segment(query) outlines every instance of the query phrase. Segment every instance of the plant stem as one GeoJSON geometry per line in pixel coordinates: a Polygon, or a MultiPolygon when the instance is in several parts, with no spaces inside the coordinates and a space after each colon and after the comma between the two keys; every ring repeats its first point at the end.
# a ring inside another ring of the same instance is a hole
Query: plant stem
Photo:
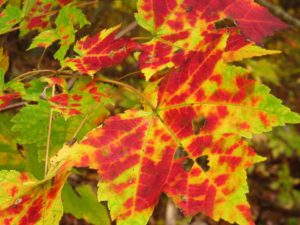
{"type": "MultiPolygon", "coordinates": [[[[53,110],[51,107],[50,112],[49,120],[48,133],[46,149],[45,164],[44,173],[44,177],[48,176],[47,175],[48,169],[49,158],[49,154],[51,138],[52,123],[53,115],[53,110]]],[[[55,85],[53,85],[52,88],[52,96],[56,95],[55,94],[55,85]]]]}
{"type": "Polygon", "coordinates": [[[57,72],[56,70],[48,69],[44,69],[42,70],[35,70],[26,72],[22,74],[21,74],[14,78],[15,80],[19,80],[20,81],[29,77],[36,74],[43,73],[49,73],[56,74],[57,72]]]}
{"type": "Polygon", "coordinates": [[[130,76],[134,75],[141,74],[141,71],[133,71],[135,72],[128,73],[119,78],[118,81],[119,81],[130,76]]]}
{"type": "Polygon", "coordinates": [[[101,82],[114,84],[122,87],[130,91],[131,91],[136,94],[142,99],[144,100],[146,104],[150,106],[153,112],[156,112],[156,109],[152,103],[138,90],[130,85],[114,80],[109,79],[107,78],[99,77],[98,80],[99,81],[101,82]]]}
{"type": "Polygon", "coordinates": [[[44,48],[44,49],[41,56],[37,65],[37,69],[39,70],[40,69],[40,65],[42,61],[47,50],[47,48],[44,48]]]}
{"type": "Polygon", "coordinates": [[[258,3],[267,8],[277,16],[281,18],[287,22],[294,25],[295,26],[299,28],[300,28],[300,20],[295,17],[292,16],[287,12],[279,6],[276,5],[269,2],[270,1],[262,0],[256,0],[258,3]]]}
{"type": "Polygon", "coordinates": [[[132,40],[148,40],[152,38],[153,37],[144,37],[140,36],[142,37],[134,37],[130,39],[132,40]]]}
{"type": "Polygon", "coordinates": [[[76,135],[77,136],[79,132],[82,128],[86,122],[88,117],[88,115],[86,115],[77,128],[73,135],[73,136],[70,141],[67,142],[68,145],[71,146],[75,143],[76,139],[76,135]]]}
{"type": "Polygon", "coordinates": [[[133,22],[132,22],[125,28],[118,33],[115,37],[115,39],[119,39],[120,38],[132,30],[138,25],[136,21],[135,21],[133,22]]]}

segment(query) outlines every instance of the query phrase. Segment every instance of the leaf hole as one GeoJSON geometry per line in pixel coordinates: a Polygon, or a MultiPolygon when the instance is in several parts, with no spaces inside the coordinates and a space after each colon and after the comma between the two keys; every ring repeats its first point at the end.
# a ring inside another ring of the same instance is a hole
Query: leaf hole
{"type": "Polygon", "coordinates": [[[15,200],[14,205],[17,205],[21,203],[22,202],[22,198],[19,198],[15,200]]]}
{"type": "Polygon", "coordinates": [[[234,20],[227,18],[226,19],[220,20],[215,23],[216,30],[217,29],[221,29],[225,28],[236,27],[236,25],[234,21],[234,20]]]}
{"type": "Polygon", "coordinates": [[[190,5],[185,8],[186,13],[189,13],[193,10],[192,5],[191,7],[190,5]]]}
{"type": "Polygon", "coordinates": [[[179,54],[183,53],[183,49],[181,48],[177,48],[179,49],[175,50],[174,54],[179,54]]]}
{"type": "Polygon", "coordinates": [[[179,146],[175,152],[174,157],[174,159],[178,159],[188,156],[188,154],[181,145],[180,148],[179,146]]]}
{"type": "Polygon", "coordinates": [[[206,155],[205,155],[198,157],[196,160],[196,162],[203,170],[204,171],[206,172],[210,169],[209,164],[208,156],[206,155]]]}
{"type": "Polygon", "coordinates": [[[194,164],[194,161],[192,159],[188,158],[186,158],[182,163],[181,165],[183,169],[187,172],[189,172],[192,168],[194,164]]]}
{"type": "Polygon", "coordinates": [[[202,115],[195,117],[192,121],[192,126],[193,132],[195,135],[199,134],[201,129],[205,126],[206,122],[206,117],[205,117],[202,115]]]}

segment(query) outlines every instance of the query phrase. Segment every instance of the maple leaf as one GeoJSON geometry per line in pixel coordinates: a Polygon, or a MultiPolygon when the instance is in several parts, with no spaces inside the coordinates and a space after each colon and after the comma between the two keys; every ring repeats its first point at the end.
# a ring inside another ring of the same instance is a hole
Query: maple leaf
{"type": "MultiPolygon", "coordinates": [[[[139,0],[137,4],[138,12],[135,16],[140,25],[152,34],[152,40],[141,45],[142,52],[139,58],[139,64],[146,78],[150,79],[153,74],[163,69],[178,66],[188,58],[191,51],[202,51],[209,47],[214,40],[218,38],[219,33],[216,29],[215,24],[224,19],[230,17],[236,20],[239,28],[254,41],[259,40],[269,34],[276,28],[280,29],[286,26],[270,14],[267,10],[250,0],[227,1],[207,0],[203,1],[193,0],[184,2],[175,0],[168,1],[156,0],[147,1],[143,0],[139,0]]],[[[252,43],[244,41],[244,46],[238,46],[241,48],[252,43]]]]}
{"type": "Polygon", "coordinates": [[[110,99],[110,93],[113,88],[109,85],[97,82],[97,79],[81,78],[76,81],[70,92],[67,87],[63,87],[60,85],[63,89],[62,93],[54,96],[49,99],[52,105],[52,108],[62,113],[66,119],[75,115],[88,115],[90,121],[94,120],[93,124],[99,125],[109,114],[104,105],[112,105],[113,103],[112,99],[110,99]]]}
{"type": "Polygon", "coordinates": [[[10,225],[37,225],[42,224],[49,225],[58,224],[63,213],[62,203],[60,198],[61,190],[66,179],[67,173],[61,173],[54,177],[54,178],[41,181],[37,180],[30,175],[24,172],[20,173],[16,171],[8,171],[4,170],[0,172],[0,180],[1,184],[0,191],[0,220],[1,224],[10,225]]]}
{"type": "Polygon", "coordinates": [[[83,219],[88,222],[95,225],[110,225],[110,219],[107,211],[104,205],[98,202],[97,197],[90,186],[86,185],[80,186],[73,190],[73,188],[67,182],[62,191],[62,198],[64,210],[64,213],[69,213],[73,215],[78,219],[83,219]]]}
{"type": "Polygon", "coordinates": [[[55,21],[56,29],[47,30],[42,32],[34,38],[33,42],[29,48],[30,49],[38,47],[42,47],[46,48],[53,44],[56,40],[60,40],[60,44],[61,46],[58,51],[54,54],[54,58],[55,58],[61,61],[63,60],[70,46],[75,40],[75,35],[77,30],[81,28],[85,25],[89,23],[86,18],[82,11],[75,7],[76,6],[66,5],[60,11],[55,21]],[[78,24],[78,29],[76,27],[78,24]]]}
{"type": "Polygon", "coordinates": [[[20,22],[21,18],[21,11],[18,6],[7,5],[7,7],[1,12],[0,13],[0,23],[1,25],[0,30],[0,34],[3,34],[9,31],[13,28],[13,26],[20,22]]]}
{"type": "MultiPolygon", "coordinates": [[[[187,215],[192,215],[200,211],[216,219],[220,217],[220,206],[229,207],[233,215],[224,212],[221,218],[245,224],[248,219],[243,216],[237,207],[246,208],[249,212],[249,206],[244,195],[248,191],[245,187],[246,177],[244,169],[260,160],[251,149],[246,147],[243,141],[238,142],[234,136],[228,135],[216,137],[212,140],[209,136],[197,137],[207,141],[199,145],[199,149],[206,148],[218,152],[204,153],[209,155],[211,173],[203,172],[200,166],[194,165],[190,172],[186,172],[182,167],[181,160],[174,160],[175,151],[179,145],[163,122],[157,117],[148,113],[133,111],[129,111],[119,116],[113,117],[106,121],[105,126],[90,133],[80,145],[76,145],[71,149],[65,149],[72,152],[73,157],[68,158],[68,162],[72,161],[77,166],[88,166],[98,170],[102,180],[99,184],[99,200],[107,201],[113,219],[118,219],[118,224],[146,224],[162,192],[166,193],[173,198],[176,203],[182,207],[187,215]],[[236,182],[240,182],[240,186],[236,187],[236,182]],[[233,203],[234,198],[238,199],[233,203]],[[189,177],[193,177],[191,182],[189,177]],[[180,191],[176,187],[180,188],[180,191]]],[[[196,158],[202,155],[194,153],[192,157],[196,158]]]]}
{"type": "Polygon", "coordinates": [[[32,81],[28,82],[28,87],[26,88],[24,96],[22,96],[23,99],[29,101],[33,101],[38,102],[40,99],[41,101],[40,97],[46,87],[46,84],[42,81],[39,79],[33,79],[32,81]]]}
{"type": "MultiPolygon", "coordinates": [[[[101,126],[88,133],[81,143],[64,147],[51,161],[48,175],[44,180],[38,181],[29,174],[12,171],[0,171],[0,222],[7,225],[20,224],[58,224],[62,211],[60,193],[70,169],[74,166],[95,168],[101,177],[98,193],[99,199],[108,202],[112,217],[119,224],[131,224],[146,225],[161,194],[165,192],[186,215],[194,215],[200,211],[216,220],[222,219],[244,225],[254,224],[252,220],[249,205],[245,195],[248,191],[246,179],[246,169],[264,158],[258,156],[243,138],[271,130],[274,126],[300,122],[300,117],[281,104],[281,101],[271,95],[268,88],[257,82],[247,79],[248,72],[242,68],[225,64],[250,57],[276,53],[256,46],[239,34],[237,29],[226,29],[215,30],[215,23],[230,16],[239,24],[242,31],[249,26],[247,21],[252,15],[269,20],[267,33],[281,25],[250,0],[236,1],[237,5],[249,7],[236,10],[232,7],[232,2],[211,0],[197,1],[161,1],[157,0],[147,1],[138,0],[139,12],[136,16],[141,26],[151,31],[155,37],[148,43],[143,44],[140,60],[140,64],[148,79],[156,72],[167,67],[176,67],[166,73],[164,77],[150,84],[144,95],[150,98],[144,110],[130,110],[110,118],[101,126]],[[240,12],[249,12],[241,15],[240,12]]],[[[118,27],[101,32],[93,37],[86,37],[76,43],[75,49],[80,56],[64,60],[62,64],[80,72],[92,75],[103,67],[120,63],[137,46],[134,42],[122,38],[114,39],[118,27]]],[[[68,117],[73,109],[79,110],[74,114],[79,114],[86,103],[79,105],[73,102],[75,94],[66,90],[66,82],[53,78],[48,81],[49,85],[58,85],[63,88],[63,93],[49,102],[38,101],[38,105],[27,105],[12,119],[15,124],[13,130],[17,132],[21,144],[30,144],[44,147],[46,130],[50,107],[54,108],[68,117]],[[44,136],[39,135],[42,130],[44,136]]],[[[82,95],[88,94],[88,102],[97,103],[102,99],[102,93],[92,81],[92,85],[83,85],[82,95]]],[[[17,83],[10,83],[7,87],[23,91],[22,87],[17,83]]],[[[65,141],[65,131],[61,131],[59,146],[65,141]]],[[[248,32],[252,39],[260,39],[256,32],[248,32]]],[[[53,131],[57,136],[60,132],[55,130],[56,114],[53,123],[53,131]]],[[[30,88],[40,90],[38,84],[32,83],[30,88]]],[[[35,94],[29,94],[28,99],[38,99],[35,94]]],[[[60,129],[66,129],[65,124],[59,124],[60,129]]],[[[61,57],[66,51],[63,47],[61,57]]],[[[53,145],[57,137],[53,137],[53,145]]]]}
{"type": "Polygon", "coordinates": [[[66,58],[62,64],[64,66],[70,67],[72,70],[82,72],[80,73],[86,74],[93,75],[102,68],[112,66],[121,63],[131,52],[137,48],[137,44],[130,40],[124,38],[120,38],[116,39],[115,36],[118,31],[120,26],[117,26],[112,28],[103,30],[99,33],[91,37],[87,36],[76,42],[74,49],[79,56],[74,58],[66,58]]]}
{"type": "Polygon", "coordinates": [[[22,16],[25,17],[21,22],[20,25],[20,35],[22,36],[26,35],[29,31],[36,30],[37,30],[41,31],[49,26],[50,18],[51,15],[49,13],[56,5],[56,1],[48,0],[25,0],[23,4],[22,11],[22,16]]]}
{"type": "Polygon", "coordinates": [[[37,35],[33,40],[28,50],[39,47],[46,48],[47,48],[52,45],[55,41],[59,40],[59,36],[57,34],[55,30],[46,30],[37,35]]]}
{"type": "Polygon", "coordinates": [[[269,36],[276,30],[287,28],[288,26],[275,17],[265,8],[256,3],[252,0],[239,0],[235,1],[227,0],[223,1],[215,0],[206,0],[207,4],[210,4],[210,6],[213,10],[225,15],[234,19],[244,35],[248,37],[252,40],[256,42],[261,42],[264,37],[269,36]]]}
{"type": "Polygon", "coordinates": [[[162,192],[166,193],[183,210],[186,215],[194,215],[200,211],[218,221],[221,218],[232,223],[245,224],[253,224],[249,207],[245,194],[248,192],[245,169],[264,159],[256,155],[254,151],[241,137],[247,137],[270,130],[274,126],[300,122],[300,116],[292,112],[286,107],[281,105],[281,101],[270,94],[268,88],[261,84],[247,78],[248,72],[242,68],[225,64],[223,59],[229,52],[233,60],[240,57],[230,46],[229,34],[223,34],[213,48],[209,48],[202,52],[196,52],[179,68],[168,73],[162,80],[158,90],[158,98],[151,97],[151,103],[156,102],[156,111],[138,111],[130,110],[106,120],[103,126],[90,132],[82,142],[71,147],[65,147],[59,154],[56,161],[65,161],[64,167],[76,166],[81,167],[89,167],[97,170],[101,178],[99,185],[99,199],[108,202],[112,218],[118,220],[118,224],[146,224],[162,192]],[[177,148],[183,148],[188,156],[176,158],[177,148]],[[202,165],[200,161],[203,157],[208,159],[207,165],[202,165]]]}
{"type": "MultiPolygon", "coordinates": [[[[45,152],[47,140],[48,128],[50,112],[50,105],[48,102],[40,100],[37,105],[27,105],[21,109],[19,113],[15,115],[12,121],[14,125],[11,130],[17,134],[16,139],[19,144],[26,145],[33,145],[36,153],[38,153],[39,159],[40,161],[44,161],[45,156],[45,152]]],[[[59,115],[55,115],[52,123],[52,127],[50,149],[50,156],[52,156],[62,147],[65,140],[65,121],[63,117],[59,115]]]]}
{"type": "Polygon", "coordinates": [[[20,97],[21,96],[17,93],[13,93],[9,94],[5,94],[0,96],[0,109],[3,108],[7,107],[9,104],[15,100],[19,99],[20,97]]]}

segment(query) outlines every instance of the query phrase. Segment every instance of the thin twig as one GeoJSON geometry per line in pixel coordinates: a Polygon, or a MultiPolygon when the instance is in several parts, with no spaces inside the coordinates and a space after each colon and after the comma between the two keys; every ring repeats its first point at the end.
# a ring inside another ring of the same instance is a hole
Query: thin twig
{"type": "Polygon", "coordinates": [[[141,74],[141,71],[135,71],[124,75],[117,80],[119,81],[133,75],[141,74]]]}
{"type": "Polygon", "coordinates": [[[116,33],[115,39],[119,39],[120,38],[132,30],[136,27],[137,27],[137,22],[135,21],[133,22],[132,22],[126,27],[117,34],[116,33]]]}
{"type": "Polygon", "coordinates": [[[16,80],[22,80],[28,77],[30,77],[30,75],[33,75],[41,73],[49,73],[56,74],[57,72],[56,70],[48,69],[44,69],[42,70],[37,70],[29,71],[19,75],[14,78],[16,80]]]}
{"type": "Polygon", "coordinates": [[[39,71],[41,63],[47,50],[47,48],[44,48],[44,49],[41,56],[37,65],[37,68],[39,71]]]}
{"type": "Polygon", "coordinates": [[[141,37],[134,37],[130,39],[135,40],[149,40],[153,38],[149,36],[149,37],[144,36],[146,37],[139,36],[141,37]]]}
{"type": "Polygon", "coordinates": [[[67,86],[68,90],[71,90],[75,82],[77,77],[76,76],[74,77],[72,76],[67,83],[67,86]]]}
{"type": "Polygon", "coordinates": [[[24,106],[26,103],[24,102],[17,102],[19,103],[12,104],[2,108],[0,108],[0,112],[16,108],[24,106]]]}
{"type": "Polygon", "coordinates": [[[289,23],[299,28],[300,28],[300,20],[292,16],[285,11],[280,7],[273,4],[265,0],[256,0],[258,3],[267,8],[273,13],[277,16],[289,23]]]}
{"type": "Polygon", "coordinates": [[[88,117],[88,115],[86,115],[77,128],[73,135],[73,136],[70,141],[67,142],[68,145],[71,146],[75,143],[77,138],[76,137],[86,122],[88,117]]]}
{"type": "MultiPolygon", "coordinates": [[[[48,130],[47,143],[46,149],[45,164],[44,173],[44,177],[46,177],[48,171],[49,155],[50,146],[51,138],[52,123],[53,117],[53,110],[51,107],[50,111],[49,122],[48,130]]],[[[55,94],[55,85],[53,85],[52,88],[52,96],[56,95],[55,94]]]]}
{"type": "Polygon", "coordinates": [[[100,77],[99,76],[98,81],[106,83],[114,84],[122,87],[130,91],[131,91],[136,94],[142,99],[144,100],[146,104],[150,106],[153,112],[157,111],[156,110],[155,107],[141,92],[135,88],[130,85],[115,80],[107,79],[109,78],[100,77]]]}

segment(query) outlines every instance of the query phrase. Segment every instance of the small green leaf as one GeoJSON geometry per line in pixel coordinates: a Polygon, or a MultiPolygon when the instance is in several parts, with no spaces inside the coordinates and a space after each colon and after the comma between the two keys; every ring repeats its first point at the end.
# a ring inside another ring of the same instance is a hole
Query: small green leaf
{"type": "Polygon", "coordinates": [[[21,93],[19,94],[24,95],[26,93],[24,85],[25,84],[19,81],[14,80],[10,80],[12,81],[8,81],[5,85],[5,88],[13,90],[16,92],[21,93]]]}
{"type": "Polygon", "coordinates": [[[1,26],[0,27],[0,34],[2,34],[6,33],[12,29],[14,25],[15,25],[20,22],[21,18],[21,12],[20,8],[16,6],[8,5],[0,14],[0,22],[1,26]]]}
{"type": "Polygon", "coordinates": [[[29,84],[30,86],[26,89],[26,93],[23,97],[24,100],[31,101],[39,101],[40,99],[40,97],[43,92],[45,87],[45,83],[37,79],[35,79],[29,82],[29,84]]]}
{"type": "Polygon", "coordinates": [[[56,33],[55,30],[48,30],[41,33],[34,38],[32,43],[28,49],[28,50],[39,47],[48,48],[54,42],[59,39],[59,37],[56,33]]]}
{"type": "Polygon", "coordinates": [[[75,41],[75,34],[78,29],[74,26],[78,25],[80,30],[84,25],[89,24],[89,22],[85,16],[80,9],[79,9],[74,6],[68,5],[64,7],[63,7],[60,12],[55,22],[57,35],[59,36],[61,46],[59,50],[55,53],[54,58],[59,60],[59,62],[63,60],[68,50],[70,45],[75,41]]]}
{"type": "Polygon", "coordinates": [[[92,224],[97,225],[110,225],[110,219],[108,213],[106,209],[102,204],[97,201],[97,196],[92,190],[90,186],[86,185],[78,187],[74,191],[68,183],[66,183],[62,191],[62,196],[64,211],[65,213],[69,213],[73,215],[78,219],[83,219],[92,224]]]}
{"type": "Polygon", "coordinates": [[[74,6],[66,5],[60,10],[59,14],[56,19],[55,23],[57,28],[53,29],[44,31],[34,38],[32,43],[29,48],[30,49],[38,47],[48,48],[55,41],[59,40],[60,45],[61,45],[57,52],[54,54],[54,58],[62,61],[64,58],[70,46],[75,40],[75,33],[85,25],[89,23],[82,11],[74,6]]]}

